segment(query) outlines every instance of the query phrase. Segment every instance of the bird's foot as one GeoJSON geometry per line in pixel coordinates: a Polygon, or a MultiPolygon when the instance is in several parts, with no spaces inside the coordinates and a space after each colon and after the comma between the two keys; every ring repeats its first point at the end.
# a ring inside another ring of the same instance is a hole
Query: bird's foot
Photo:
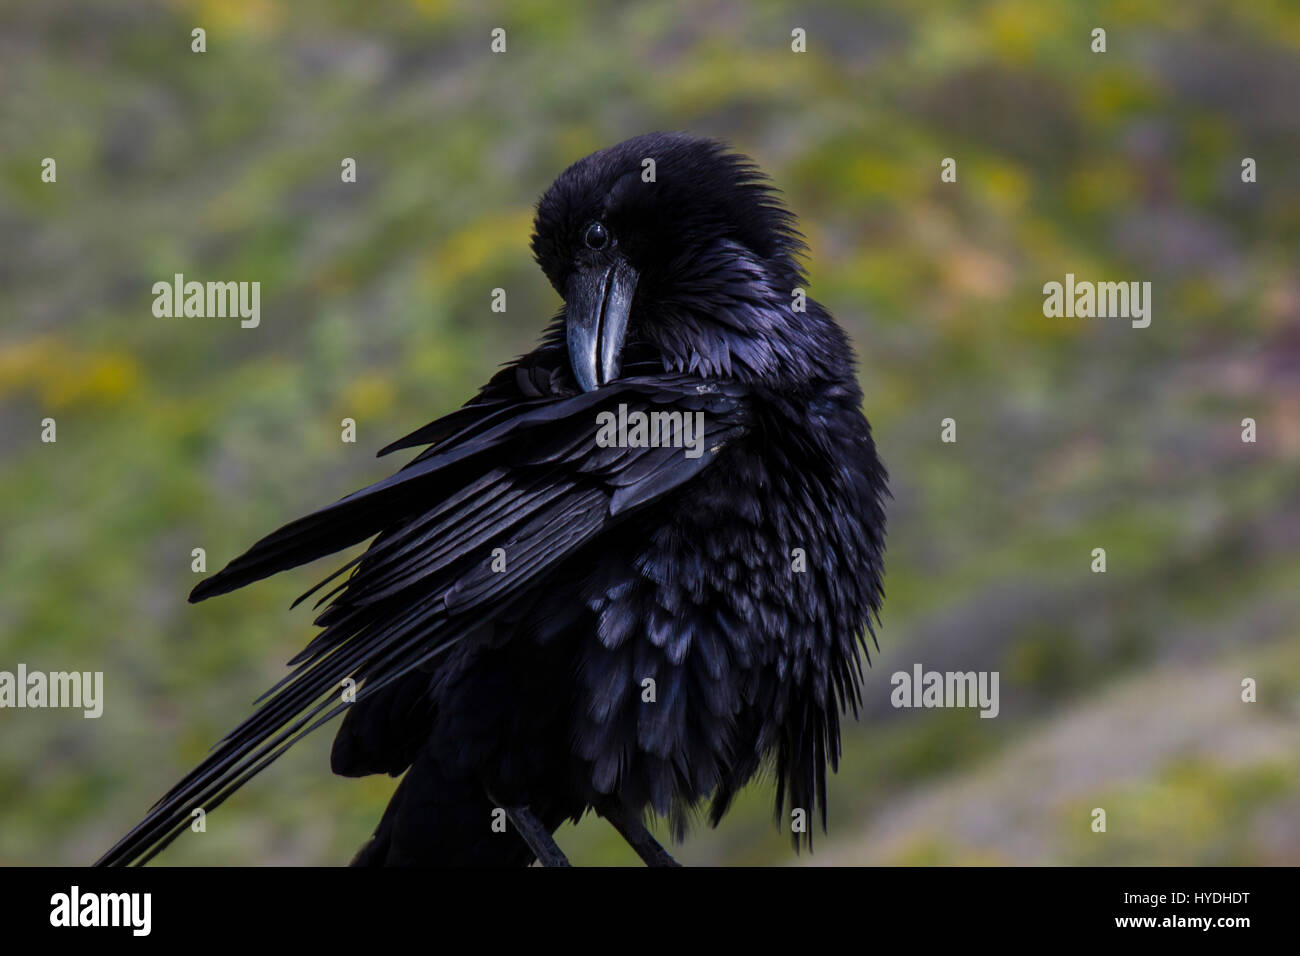
{"type": "Polygon", "coordinates": [[[648,867],[677,867],[681,866],[654,838],[645,827],[638,816],[623,807],[599,811],[621,835],[648,867]]]}
{"type": "Polygon", "coordinates": [[[550,832],[528,807],[505,808],[507,816],[543,867],[569,867],[570,864],[563,852],[555,842],[550,832]]]}

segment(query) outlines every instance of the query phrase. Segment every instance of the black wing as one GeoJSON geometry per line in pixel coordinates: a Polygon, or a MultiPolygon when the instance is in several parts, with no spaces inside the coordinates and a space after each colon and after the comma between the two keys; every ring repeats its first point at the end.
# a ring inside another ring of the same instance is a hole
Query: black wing
{"type": "Polygon", "coordinates": [[[363,701],[469,637],[540,586],[577,550],[599,539],[631,512],[680,488],[715,459],[718,451],[748,426],[744,387],[683,376],[633,375],[589,393],[574,394],[562,374],[522,364],[504,369],[474,401],[384,450],[435,443],[395,474],[272,533],[192,591],[191,602],[227,592],[379,535],[365,552],[300,599],[351,569],[351,575],[318,603],[331,602],[315,622],[324,628],[292,662],[295,669],[260,699],[263,705],[214,747],[213,752],[154,806],[145,819],[100,859],[100,866],[149,861],[189,825],[194,808],[213,809],[300,739],[351,705],[340,698],[345,678],[361,683],[355,702],[363,701]],[[596,414],[622,405],[633,411],[704,412],[704,454],[689,459],[680,448],[598,447],[596,414]],[[507,550],[506,572],[493,573],[491,559],[495,547],[507,550]]]}

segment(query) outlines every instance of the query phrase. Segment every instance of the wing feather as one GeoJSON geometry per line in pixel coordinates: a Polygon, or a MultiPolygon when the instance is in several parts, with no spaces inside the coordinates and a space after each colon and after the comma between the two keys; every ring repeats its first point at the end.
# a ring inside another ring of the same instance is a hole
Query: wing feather
{"type": "Polygon", "coordinates": [[[98,862],[114,866],[150,860],[189,826],[194,808],[210,811],[301,738],[352,705],[339,693],[347,677],[360,682],[357,704],[435,660],[534,593],[579,550],[598,541],[632,511],[680,488],[716,459],[718,450],[743,433],[747,425],[745,394],[740,386],[707,386],[690,377],[633,376],[588,393],[546,392],[556,377],[542,370],[521,377],[506,370],[473,403],[390,446],[388,450],[428,441],[437,442],[395,474],[271,533],[193,590],[192,602],[221,594],[376,536],[369,549],[298,599],[351,571],[322,601],[330,601],[316,622],[324,628],[291,662],[294,669],[264,695],[257,710],[218,743],[211,754],[156,804],[147,817],[98,862]],[[631,410],[705,412],[705,453],[689,459],[680,448],[603,448],[595,444],[597,413],[623,404],[631,410]],[[493,549],[505,548],[506,572],[492,570],[493,549]]]}

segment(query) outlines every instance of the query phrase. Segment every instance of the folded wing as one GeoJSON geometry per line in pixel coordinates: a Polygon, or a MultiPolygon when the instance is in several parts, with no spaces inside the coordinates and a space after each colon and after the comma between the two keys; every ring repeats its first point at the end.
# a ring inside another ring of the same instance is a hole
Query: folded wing
{"type": "Polygon", "coordinates": [[[517,367],[504,369],[474,402],[385,449],[433,444],[395,474],[272,533],[194,589],[190,601],[204,600],[375,537],[369,548],[298,601],[333,581],[343,581],[317,602],[328,604],[315,622],[324,628],[292,662],[294,669],[261,698],[261,707],[214,747],[213,752],[155,805],[148,816],[98,862],[108,866],[150,860],[190,824],[195,807],[209,812],[301,738],[351,705],[341,699],[345,678],[360,683],[355,702],[361,702],[464,641],[544,585],[578,550],[594,545],[629,514],[685,486],[748,427],[743,387],[729,383],[702,383],[698,378],[633,375],[591,392],[575,394],[548,379],[544,369],[517,367]],[[679,447],[601,447],[596,441],[599,412],[704,412],[703,454],[692,459],[679,447]],[[506,570],[494,569],[492,556],[504,548],[506,570]]]}

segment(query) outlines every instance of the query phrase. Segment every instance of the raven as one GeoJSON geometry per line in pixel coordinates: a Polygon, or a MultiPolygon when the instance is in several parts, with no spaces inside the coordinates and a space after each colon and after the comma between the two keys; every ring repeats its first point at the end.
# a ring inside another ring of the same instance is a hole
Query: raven
{"type": "Polygon", "coordinates": [[[319,631],[254,711],[99,861],[110,866],[148,861],[189,825],[194,809],[211,810],[303,736],[344,711],[330,759],[335,774],[405,774],[356,865],[566,865],[551,833],[590,810],[607,819],[649,865],[674,864],[642,824],[650,813],[667,819],[676,840],[706,799],[716,826],[741,787],[763,770],[775,777],[778,820],[787,804],[826,825],[826,767],[838,765],[841,713],[857,710],[882,596],[886,477],[863,413],[851,347],[830,313],[803,293],[803,241],[793,218],[756,164],[714,140],[653,132],[594,153],[566,169],[538,202],[531,250],[564,302],[536,349],[501,369],[470,402],[379,452],[427,446],[395,474],[273,532],[195,588],[189,600],[198,602],[373,538],[369,548],[297,600],[335,583],[317,602],[319,631]],[[694,452],[681,438],[697,422],[694,452]]]}

